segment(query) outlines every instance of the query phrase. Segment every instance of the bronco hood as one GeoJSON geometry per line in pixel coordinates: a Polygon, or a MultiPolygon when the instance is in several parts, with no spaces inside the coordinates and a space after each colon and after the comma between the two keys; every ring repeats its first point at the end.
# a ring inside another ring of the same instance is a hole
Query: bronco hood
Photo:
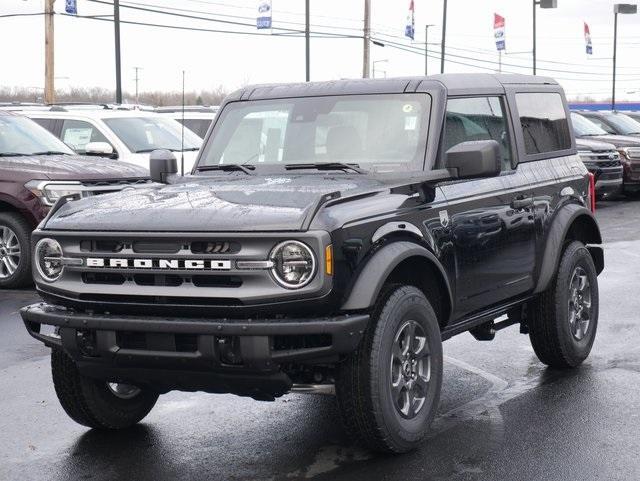
{"type": "Polygon", "coordinates": [[[343,195],[373,190],[384,187],[383,182],[365,175],[327,175],[319,174],[258,176],[230,173],[220,177],[188,176],[173,185],[154,185],[150,187],[127,188],[120,192],[82,199],[65,204],[52,216],[45,226],[46,230],[113,231],[193,232],[200,231],[291,231],[301,230],[306,220],[315,214],[316,207],[323,195],[337,191],[343,195]]]}

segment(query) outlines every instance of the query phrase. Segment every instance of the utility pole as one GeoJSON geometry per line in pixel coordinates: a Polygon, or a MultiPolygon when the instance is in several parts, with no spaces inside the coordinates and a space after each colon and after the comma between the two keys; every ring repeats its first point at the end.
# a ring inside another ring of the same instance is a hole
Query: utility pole
{"type": "Polygon", "coordinates": [[[445,59],[446,34],[447,9],[447,0],[443,0],[443,14],[442,29],[441,52],[441,63],[440,74],[444,73],[445,59]]]}
{"type": "Polygon", "coordinates": [[[536,59],[537,47],[536,42],[537,44],[536,25],[536,11],[537,11],[536,7],[539,3],[535,0],[533,0],[533,40],[532,51],[533,71],[533,75],[536,75],[536,59]]]}
{"type": "Polygon", "coordinates": [[[370,37],[371,33],[370,31],[370,27],[371,5],[370,0],[364,0],[364,22],[363,37],[364,41],[363,50],[363,78],[369,78],[370,74],[370,37]]]}
{"type": "Polygon", "coordinates": [[[142,68],[138,67],[134,67],[135,71],[135,102],[137,106],[139,103],[139,88],[138,90],[139,82],[139,71],[142,68]]]}
{"type": "Polygon", "coordinates": [[[305,40],[306,62],[306,82],[310,82],[310,0],[305,0],[305,40]]]}
{"type": "Polygon", "coordinates": [[[54,4],[55,0],[45,0],[45,13],[44,17],[45,25],[45,79],[44,102],[48,104],[55,102],[54,65],[54,4]]]}
{"type": "Polygon", "coordinates": [[[120,9],[119,0],[113,0],[114,12],[114,27],[115,45],[116,79],[116,104],[122,104],[122,95],[121,72],[121,64],[120,41],[120,14],[119,16],[120,9]]]}

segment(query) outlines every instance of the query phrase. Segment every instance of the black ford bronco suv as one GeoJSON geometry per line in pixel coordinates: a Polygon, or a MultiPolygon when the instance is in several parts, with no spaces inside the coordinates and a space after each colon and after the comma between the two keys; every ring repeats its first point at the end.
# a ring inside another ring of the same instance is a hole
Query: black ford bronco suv
{"type": "Polygon", "coordinates": [[[91,428],[124,429],[143,419],[161,394],[173,390],[231,393],[270,401],[302,384],[334,384],[347,430],[372,450],[392,452],[410,451],[422,440],[437,409],[442,381],[442,341],[469,330],[478,340],[492,339],[498,330],[517,323],[528,336],[540,361],[556,368],[576,367],[590,354],[598,322],[598,276],[604,266],[600,232],[593,215],[594,183],[578,156],[563,91],[554,80],[527,76],[461,74],[414,78],[345,81],[248,87],[229,95],[209,132],[192,174],[176,177],[176,160],[169,151],[155,151],[150,168],[156,183],[94,198],[61,198],[33,235],[34,277],[44,302],[21,310],[29,334],[52,348],[52,379],[61,404],[72,419],[91,428]]]}

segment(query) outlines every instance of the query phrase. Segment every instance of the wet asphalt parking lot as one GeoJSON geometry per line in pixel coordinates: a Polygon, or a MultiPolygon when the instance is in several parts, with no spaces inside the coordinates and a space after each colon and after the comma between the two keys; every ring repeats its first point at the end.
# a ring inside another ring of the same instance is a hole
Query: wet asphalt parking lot
{"type": "Polygon", "coordinates": [[[441,480],[640,480],[640,200],[599,203],[597,214],[605,241],[606,271],[599,277],[600,297],[599,332],[590,358],[578,369],[566,373],[547,369],[536,359],[528,340],[515,326],[498,333],[494,342],[477,342],[467,333],[444,342],[445,372],[440,410],[430,435],[417,452],[400,456],[378,456],[351,444],[341,428],[334,396],[291,394],[268,404],[234,396],[175,392],[162,396],[152,413],[131,431],[110,433],[91,431],[72,422],[59,406],[51,383],[48,350],[27,335],[17,312],[19,308],[38,299],[32,290],[0,291],[0,480],[153,480],[176,479],[213,480],[441,480]]]}

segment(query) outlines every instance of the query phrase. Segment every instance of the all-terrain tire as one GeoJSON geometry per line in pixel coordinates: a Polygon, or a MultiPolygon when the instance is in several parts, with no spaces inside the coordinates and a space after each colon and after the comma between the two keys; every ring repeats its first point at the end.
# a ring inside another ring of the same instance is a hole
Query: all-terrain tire
{"type": "Polygon", "coordinates": [[[76,422],[87,427],[98,429],[115,430],[128,428],[142,420],[153,408],[158,398],[158,394],[141,388],[134,397],[126,398],[116,396],[108,386],[106,382],[89,378],[80,374],[74,361],[61,349],[53,348],[51,356],[51,364],[54,387],[58,398],[65,412],[76,422]]]}
{"type": "Polygon", "coordinates": [[[344,425],[349,435],[365,447],[378,452],[395,453],[407,452],[417,447],[424,437],[435,415],[439,401],[442,378],[442,345],[439,325],[434,310],[422,292],[413,286],[392,285],[385,290],[372,314],[371,320],[360,346],[339,367],[336,382],[336,393],[344,425]],[[398,336],[402,334],[399,330],[411,324],[416,334],[420,331],[420,339],[426,338],[425,346],[428,350],[429,376],[427,387],[419,389],[424,401],[412,419],[403,416],[398,404],[399,397],[393,393],[392,381],[396,378],[394,350],[398,336]]]}
{"type": "Polygon", "coordinates": [[[548,289],[532,302],[531,316],[528,320],[530,339],[534,350],[540,361],[551,367],[562,369],[572,368],[581,364],[589,356],[596,334],[599,309],[597,275],[592,257],[582,242],[574,241],[565,246],[556,274],[548,289]],[[571,284],[577,273],[581,273],[580,277],[584,277],[588,283],[589,291],[589,305],[579,319],[588,314],[589,322],[584,331],[579,330],[578,335],[574,333],[575,322],[571,322],[572,317],[571,310],[576,304],[573,300],[573,288],[571,284]]]}
{"type": "Polygon", "coordinates": [[[32,283],[31,268],[31,255],[30,240],[32,228],[30,224],[20,214],[13,212],[0,212],[0,234],[1,236],[2,227],[6,227],[14,233],[17,239],[20,250],[20,254],[16,269],[13,273],[7,277],[0,277],[0,288],[11,289],[19,288],[27,286],[32,283]]]}

